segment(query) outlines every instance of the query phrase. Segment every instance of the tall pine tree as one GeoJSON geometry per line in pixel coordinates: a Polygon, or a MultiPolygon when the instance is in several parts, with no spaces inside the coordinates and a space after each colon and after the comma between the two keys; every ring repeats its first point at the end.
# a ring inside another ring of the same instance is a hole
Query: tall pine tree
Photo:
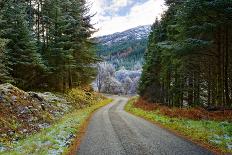
{"type": "Polygon", "coordinates": [[[7,66],[8,61],[7,56],[6,49],[5,51],[5,46],[7,42],[7,40],[3,39],[0,38],[0,84],[7,82],[13,82],[9,80],[13,80],[10,77],[9,72],[9,68],[7,66]]]}
{"type": "Polygon", "coordinates": [[[43,64],[40,56],[37,52],[37,49],[35,41],[27,20],[26,7],[26,3],[23,1],[6,0],[4,3],[3,7],[0,12],[1,12],[0,35],[1,38],[8,39],[9,41],[6,47],[7,52],[9,56],[10,66],[11,69],[10,74],[14,78],[16,85],[24,88],[28,88],[32,87],[38,75],[38,70],[42,70],[43,64]]]}
{"type": "Polygon", "coordinates": [[[151,33],[148,46],[148,51],[140,86],[140,93],[142,96],[155,102],[160,102],[174,106],[182,106],[187,104],[189,106],[213,106],[226,108],[231,106],[232,89],[231,74],[231,53],[232,48],[230,44],[232,36],[231,30],[229,28],[232,24],[231,11],[232,1],[210,0],[199,0],[179,1],[165,0],[169,8],[162,17],[161,21],[156,22],[151,33]],[[163,36],[165,37],[159,40],[163,36]]]}

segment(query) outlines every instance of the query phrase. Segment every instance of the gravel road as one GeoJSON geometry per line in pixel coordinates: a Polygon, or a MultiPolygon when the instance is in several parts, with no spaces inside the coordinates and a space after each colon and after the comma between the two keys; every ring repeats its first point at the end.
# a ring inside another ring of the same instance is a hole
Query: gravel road
{"type": "Polygon", "coordinates": [[[211,155],[212,153],[203,148],[200,147],[187,140],[181,138],[151,123],[133,115],[126,112],[123,109],[128,99],[124,97],[118,97],[114,96],[114,102],[98,110],[93,116],[88,127],[87,132],[81,143],[79,151],[76,153],[79,155],[211,155]]]}

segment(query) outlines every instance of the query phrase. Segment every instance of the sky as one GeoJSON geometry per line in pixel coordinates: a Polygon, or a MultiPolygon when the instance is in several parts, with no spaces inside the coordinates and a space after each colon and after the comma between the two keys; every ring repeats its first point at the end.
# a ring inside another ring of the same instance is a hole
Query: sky
{"type": "Polygon", "coordinates": [[[148,25],[154,23],[155,19],[160,17],[163,12],[166,8],[164,4],[164,0],[87,0],[90,5],[92,6],[91,9],[90,13],[93,14],[97,13],[96,14],[92,19],[92,23],[94,24],[95,28],[100,30],[98,32],[93,35],[95,36],[101,36],[123,31],[132,28],[143,25],[148,25]]]}

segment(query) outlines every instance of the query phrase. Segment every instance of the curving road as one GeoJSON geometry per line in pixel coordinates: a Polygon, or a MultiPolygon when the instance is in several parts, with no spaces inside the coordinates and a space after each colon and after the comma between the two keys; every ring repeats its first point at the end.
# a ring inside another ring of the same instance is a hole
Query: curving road
{"type": "Polygon", "coordinates": [[[114,97],[114,102],[102,108],[96,112],[91,120],[85,136],[83,140],[77,153],[79,155],[211,155],[212,153],[207,150],[196,145],[188,141],[174,135],[154,125],[138,117],[132,115],[124,111],[123,109],[127,101],[127,98],[121,97],[114,97]]]}

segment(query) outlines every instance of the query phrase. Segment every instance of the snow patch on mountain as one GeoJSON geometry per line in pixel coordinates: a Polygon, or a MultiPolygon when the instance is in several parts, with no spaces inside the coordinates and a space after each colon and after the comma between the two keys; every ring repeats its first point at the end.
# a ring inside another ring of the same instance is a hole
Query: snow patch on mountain
{"type": "Polygon", "coordinates": [[[105,45],[111,46],[112,45],[115,43],[123,42],[129,40],[138,40],[146,38],[149,36],[151,29],[151,25],[144,25],[146,26],[141,26],[130,29],[123,32],[120,32],[109,35],[103,36],[96,38],[100,44],[105,45]]]}

